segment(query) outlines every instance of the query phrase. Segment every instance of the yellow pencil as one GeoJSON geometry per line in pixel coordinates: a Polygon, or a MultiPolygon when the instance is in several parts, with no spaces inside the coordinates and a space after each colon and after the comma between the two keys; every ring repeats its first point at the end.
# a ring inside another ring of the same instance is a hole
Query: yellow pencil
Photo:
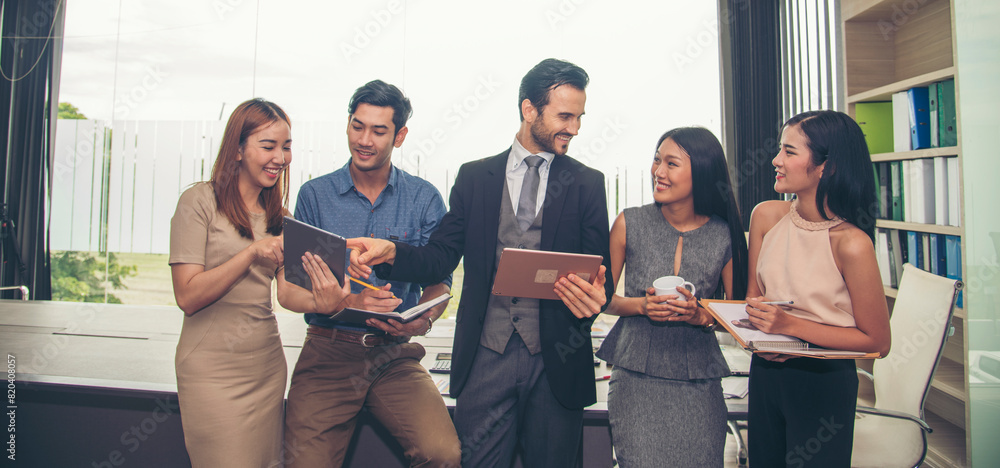
{"type": "MultiPolygon", "coordinates": [[[[349,279],[354,282],[360,285],[373,290],[379,291],[383,290],[380,288],[363,281],[357,279],[353,277],[348,276],[349,279]]],[[[392,298],[394,299],[396,298],[393,294],[392,298]]]]}

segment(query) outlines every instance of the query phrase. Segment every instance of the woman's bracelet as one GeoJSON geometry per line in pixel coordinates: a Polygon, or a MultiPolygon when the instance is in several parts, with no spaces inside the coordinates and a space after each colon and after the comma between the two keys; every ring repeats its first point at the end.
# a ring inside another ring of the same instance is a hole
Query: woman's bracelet
{"type": "MultiPolygon", "coordinates": [[[[713,331],[716,329],[717,323],[715,320],[714,316],[707,312],[707,308],[705,314],[708,315],[710,322],[706,324],[700,325],[696,325],[701,328],[702,328],[706,331],[713,331]]],[[[705,309],[699,299],[698,304],[698,309],[705,309]]]]}

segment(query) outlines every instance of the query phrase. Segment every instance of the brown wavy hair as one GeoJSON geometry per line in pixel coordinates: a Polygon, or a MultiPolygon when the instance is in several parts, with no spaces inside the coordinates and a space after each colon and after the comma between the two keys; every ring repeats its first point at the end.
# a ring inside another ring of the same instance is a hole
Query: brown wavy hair
{"type": "MultiPolygon", "coordinates": [[[[280,120],[291,126],[290,121],[285,113],[278,105],[260,98],[255,98],[240,104],[233,112],[226,126],[216,161],[213,168],[211,180],[218,209],[234,226],[242,237],[254,240],[248,209],[242,201],[238,185],[241,162],[237,160],[239,151],[244,147],[250,135],[280,120]]],[[[283,217],[287,214],[289,175],[288,170],[283,170],[276,184],[269,188],[264,188],[258,198],[265,211],[267,228],[266,232],[276,236],[281,234],[283,217]]]]}

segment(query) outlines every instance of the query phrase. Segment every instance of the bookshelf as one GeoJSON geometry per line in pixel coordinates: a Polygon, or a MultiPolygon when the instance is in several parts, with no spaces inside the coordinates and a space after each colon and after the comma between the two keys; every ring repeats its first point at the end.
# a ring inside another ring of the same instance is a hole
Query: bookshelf
{"type": "MultiPolygon", "coordinates": [[[[894,93],[957,77],[953,0],[932,0],[917,2],[904,2],[896,0],[843,0],[840,4],[846,111],[854,117],[856,103],[890,101],[894,93]]],[[[942,467],[967,466],[971,456],[971,432],[968,375],[968,341],[966,311],[957,308],[952,323],[955,332],[948,340],[925,404],[925,419],[935,431],[928,435],[929,445],[925,465],[942,467]]],[[[961,166],[962,150],[961,145],[900,152],[872,154],[874,163],[952,156],[957,157],[961,166]]],[[[912,223],[880,219],[875,224],[879,228],[958,236],[963,238],[962,246],[964,251],[964,217],[960,217],[963,226],[912,223]]],[[[886,284],[886,292],[891,308],[897,291],[886,284]]],[[[965,208],[963,199],[959,204],[960,212],[964,213],[965,208]]],[[[963,261],[962,277],[967,278],[963,261]]],[[[961,105],[956,94],[956,107],[961,105]]]]}

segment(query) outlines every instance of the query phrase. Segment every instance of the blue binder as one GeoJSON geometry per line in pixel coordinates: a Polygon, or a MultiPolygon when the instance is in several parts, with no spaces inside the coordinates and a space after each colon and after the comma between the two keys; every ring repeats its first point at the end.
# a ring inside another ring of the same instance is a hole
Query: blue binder
{"type": "Polygon", "coordinates": [[[909,109],[909,117],[911,137],[911,150],[928,148],[931,146],[930,133],[929,92],[928,87],[917,87],[907,90],[909,109]]]}
{"type": "Polygon", "coordinates": [[[923,269],[924,264],[922,240],[920,237],[921,233],[911,231],[907,231],[908,263],[909,263],[918,268],[923,269]]]}

